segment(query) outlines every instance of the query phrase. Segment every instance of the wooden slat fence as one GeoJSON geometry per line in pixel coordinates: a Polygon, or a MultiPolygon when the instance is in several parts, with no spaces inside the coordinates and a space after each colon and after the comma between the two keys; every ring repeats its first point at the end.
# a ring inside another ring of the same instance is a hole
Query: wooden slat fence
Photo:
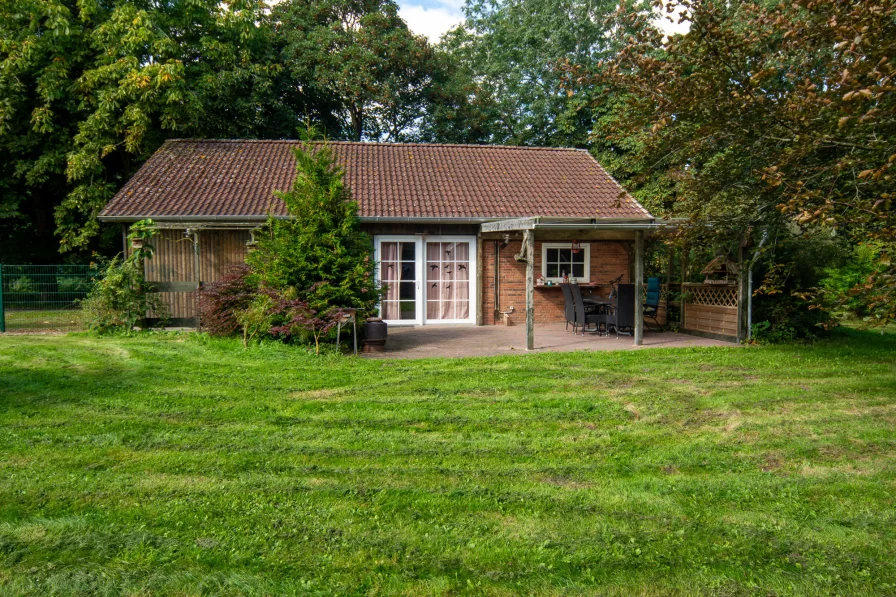
{"type": "Polygon", "coordinates": [[[736,285],[682,284],[683,295],[682,314],[682,331],[711,336],[733,341],[738,341],[738,293],[736,285]]]}

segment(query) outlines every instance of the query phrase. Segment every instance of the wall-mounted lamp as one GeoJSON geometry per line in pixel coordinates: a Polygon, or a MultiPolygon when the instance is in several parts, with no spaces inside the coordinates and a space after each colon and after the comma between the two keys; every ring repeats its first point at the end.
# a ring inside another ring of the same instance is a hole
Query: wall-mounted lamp
{"type": "Polygon", "coordinates": [[[573,254],[578,254],[581,250],[581,245],[578,240],[572,240],[571,245],[571,249],[573,254]]]}

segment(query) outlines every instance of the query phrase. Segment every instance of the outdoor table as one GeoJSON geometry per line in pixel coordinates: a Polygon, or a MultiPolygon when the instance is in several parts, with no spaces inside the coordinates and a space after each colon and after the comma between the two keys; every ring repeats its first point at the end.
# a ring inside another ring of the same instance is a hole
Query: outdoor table
{"type": "Polygon", "coordinates": [[[614,308],[617,304],[617,299],[606,299],[598,297],[597,298],[583,299],[583,302],[591,305],[603,310],[607,310],[607,308],[614,308]]]}

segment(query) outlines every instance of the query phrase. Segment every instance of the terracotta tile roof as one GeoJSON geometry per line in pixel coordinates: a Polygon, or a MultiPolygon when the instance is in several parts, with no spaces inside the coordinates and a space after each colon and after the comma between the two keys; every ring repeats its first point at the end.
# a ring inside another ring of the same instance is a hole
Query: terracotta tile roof
{"type": "MultiPolygon", "coordinates": [[[[650,219],[650,214],[625,192],[589,154],[583,150],[492,146],[332,142],[332,149],[346,171],[346,180],[363,218],[500,218],[533,216],[610,219],[650,219]]],[[[292,150],[297,141],[168,140],[109,202],[100,217],[259,216],[284,213],[284,205],[271,194],[275,190],[289,190],[296,174],[292,150]]]]}

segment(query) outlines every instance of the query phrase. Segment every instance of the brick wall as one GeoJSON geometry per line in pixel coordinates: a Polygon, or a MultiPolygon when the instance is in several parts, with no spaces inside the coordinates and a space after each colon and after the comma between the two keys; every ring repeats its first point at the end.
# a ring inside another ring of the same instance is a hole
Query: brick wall
{"type": "MultiPolygon", "coordinates": [[[[517,240],[500,249],[499,268],[499,310],[504,311],[514,306],[513,324],[525,325],[525,282],[526,264],[513,259],[521,250],[521,241],[517,240]]],[[[590,241],[590,282],[608,285],[594,291],[604,297],[609,293],[609,281],[623,274],[622,283],[628,283],[630,274],[628,249],[632,243],[624,241],[590,241]]],[[[562,292],[558,285],[550,288],[536,287],[534,293],[534,310],[536,323],[564,322],[564,301],[562,292]]],[[[494,313],[494,280],[495,264],[494,241],[486,240],[483,244],[483,286],[481,290],[483,321],[485,325],[500,323],[500,315],[497,322],[494,313]]],[[[535,241],[535,278],[541,276],[542,241],[535,241]]],[[[547,238],[544,242],[554,242],[547,238]]]]}

